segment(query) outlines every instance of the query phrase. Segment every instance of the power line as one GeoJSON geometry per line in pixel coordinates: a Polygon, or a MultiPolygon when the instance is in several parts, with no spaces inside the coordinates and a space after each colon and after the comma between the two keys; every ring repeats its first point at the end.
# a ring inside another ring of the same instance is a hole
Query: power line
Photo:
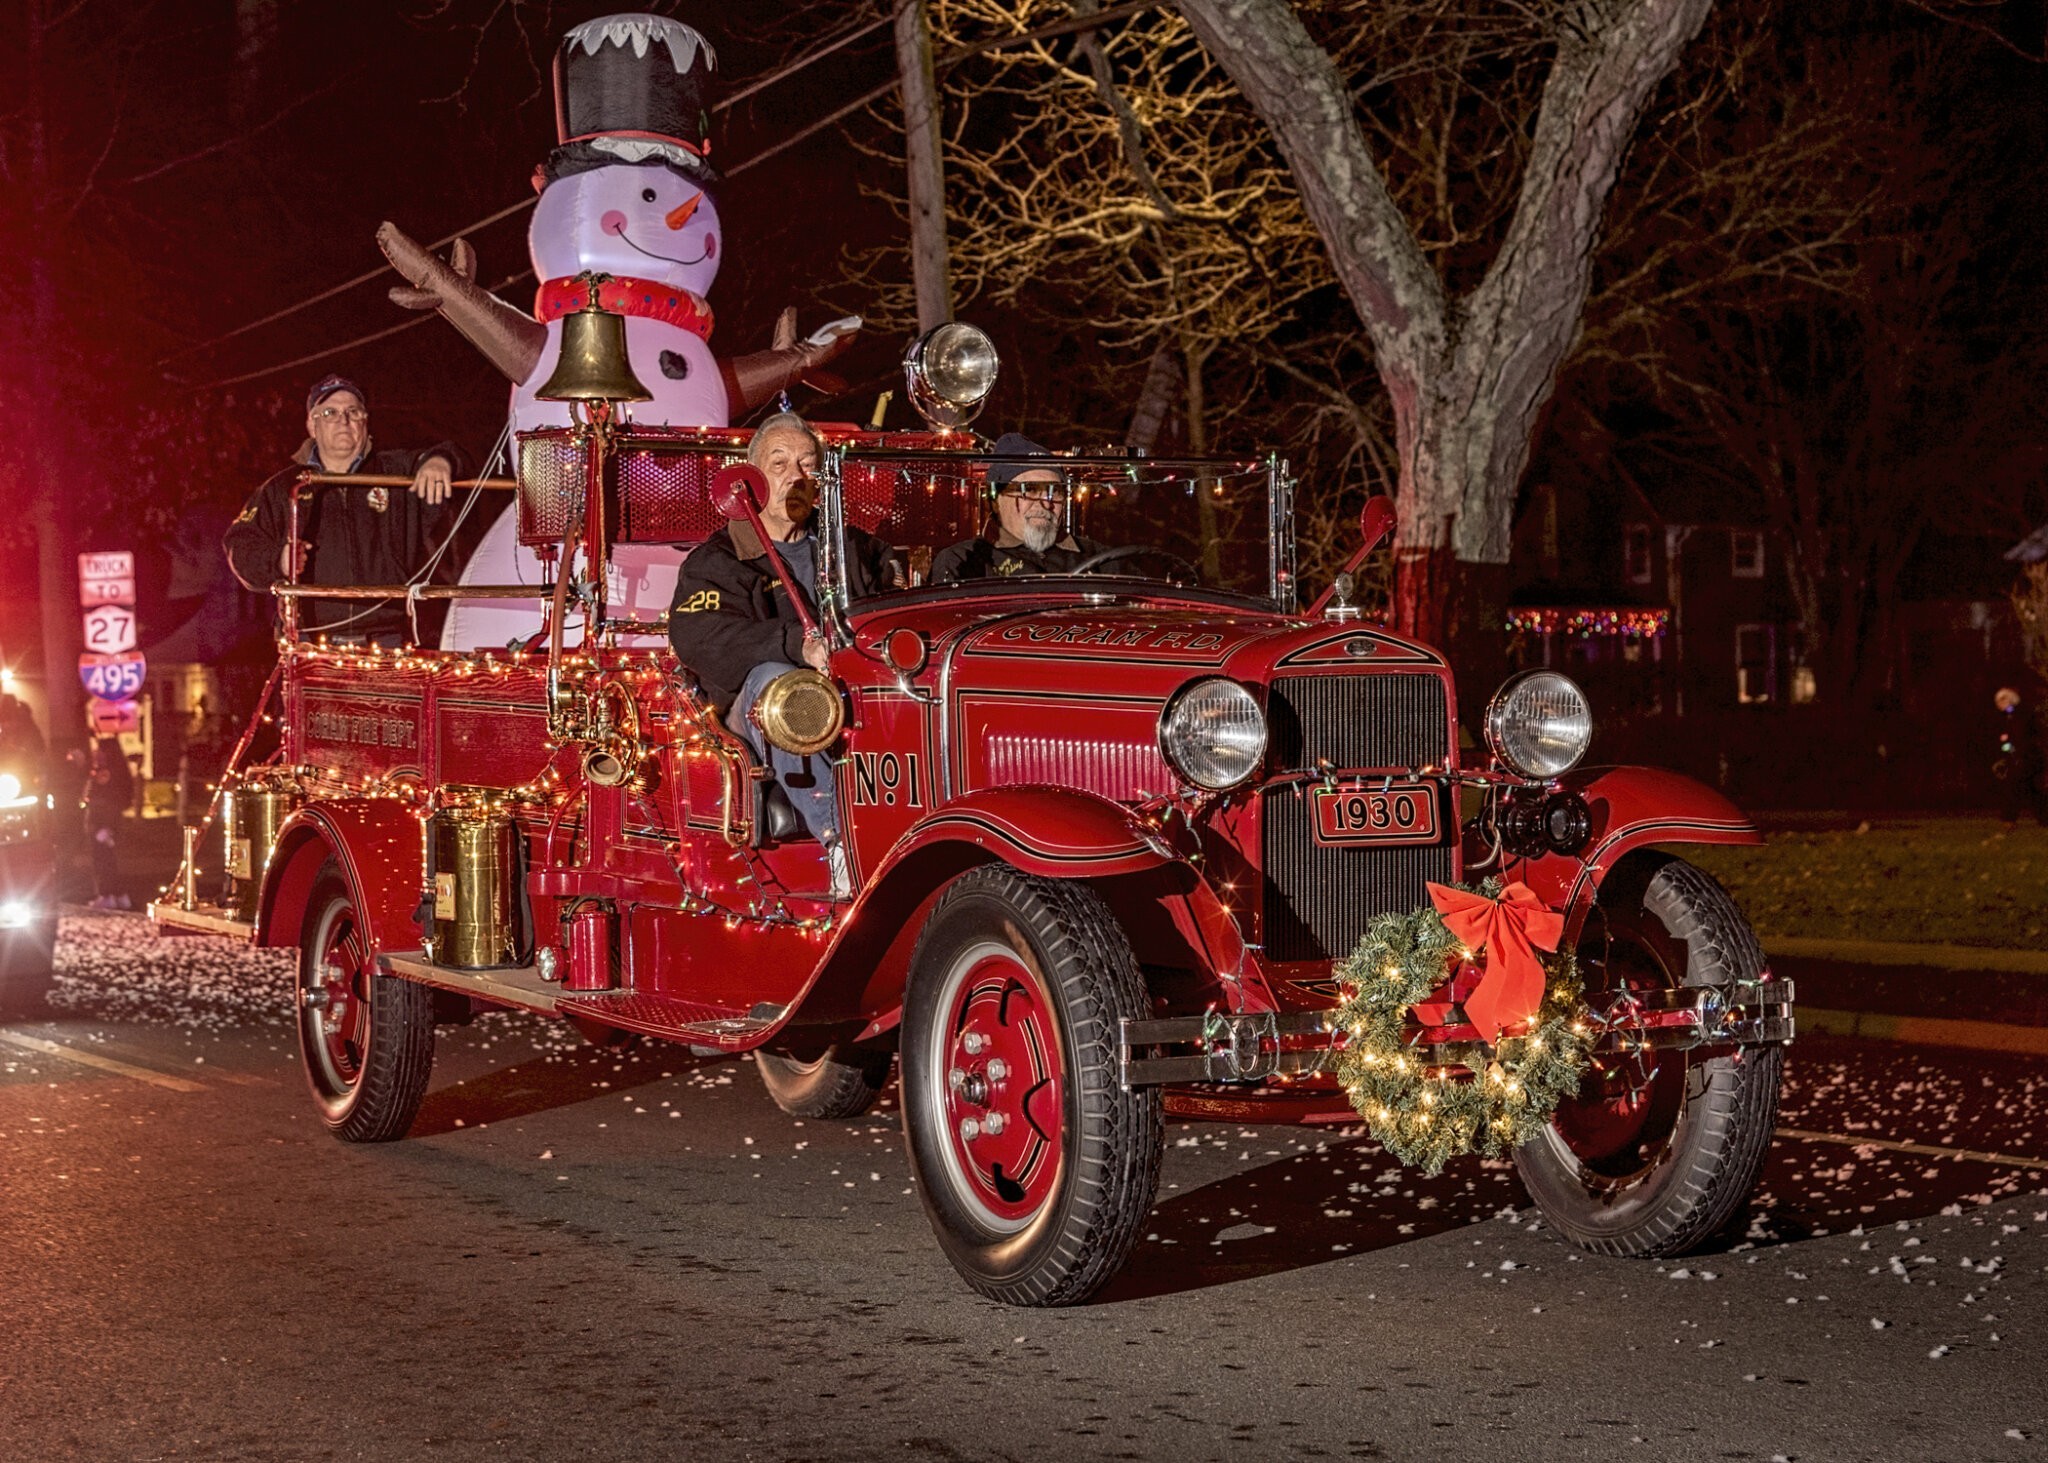
{"type": "MultiPolygon", "coordinates": [[[[1095,29],[1159,7],[1166,0],[1136,0],[1119,6],[1054,22],[1027,32],[984,40],[935,60],[934,69],[940,73],[977,56],[1010,47],[1095,29]]],[[[435,317],[424,313],[416,318],[267,367],[191,387],[194,394],[272,375],[399,334],[435,317]]],[[[784,152],[898,89],[893,78],[742,162],[724,170],[724,177],[732,178],[784,152]]],[[[716,104],[713,110],[723,110],[799,71],[893,20],[891,16],[854,28],[716,104]]],[[[391,272],[386,263],[315,296],[159,361],[158,367],[262,327],[391,272]]],[[[536,200],[530,197],[427,245],[430,251],[441,249],[467,235],[532,207],[536,200]]],[[[492,293],[532,275],[530,268],[489,287],[492,293]]]]}
{"type": "MultiPolygon", "coordinates": [[[[156,362],[158,370],[173,362],[207,350],[333,298],[376,279],[390,271],[388,263],[373,268],[328,289],[210,339],[182,348],[156,362]]],[[[876,21],[856,25],[737,92],[714,103],[712,111],[721,112],[834,53],[875,30],[891,23],[892,17],[886,15],[876,21]]],[[[431,250],[443,249],[458,239],[532,207],[536,200],[529,197],[475,222],[426,246],[431,250]]]]}

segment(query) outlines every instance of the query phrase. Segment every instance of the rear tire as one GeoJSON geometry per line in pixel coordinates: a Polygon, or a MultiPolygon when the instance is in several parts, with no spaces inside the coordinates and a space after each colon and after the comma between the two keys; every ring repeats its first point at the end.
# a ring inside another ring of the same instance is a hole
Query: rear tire
{"type": "Polygon", "coordinates": [[[887,1050],[872,1054],[852,1053],[856,1061],[839,1061],[836,1047],[811,1063],[763,1049],[753,1053],[764,1084],[777,1106],[793,1117],[841,1121],[857,1117],[868,1111],[878,1099],[888,1079],[893,1058],[887,1050]]]}
{"type": "Polygon", "coordinates": [[[1120,1022],[1149,1012],[1145,988],[1124,930],[1100,896],[1083,884],[1031,876],[998,863],[957,879],[933,908],[913,956],[901,1044],[903,1111],[912,1166],[928,1216],[950,1261],[976,1291],[1010,1305],[1055,1306],[1085,1301],[1116,1275],[1132,1250],[1154,1198],[1163,1142],[1161,1097],[1158,1088],[1123,1089],[1119,1080],[1120,1022]]]}
{"type": "Polygon", "coordinates": [[[403,1136],[415,1118],[429,1081],[434,1049],[433,992],[418,984],[378,971],[368,932],[347,883],[331,861],[317,876],[302,935],[295,997],[300,1048],[310,1088],[327,1130],[346,1142],[386,1142],[403,1136]]]}
{"type": "MultiPolygon", "coordinates": [[[[1767,1045],[1714,1056],[1672,1051],[1593,1059],[1576,1095],[1564,1100],[1550,1124],[1514,1154],[1521,1179],[1546,1218],[1573,1244],[1601,1254],[1638,1257],[1683,1255],[1719,1233],[1739,1214],[1758,1181],[1775,1126],[1784,1049],[1767,1045]]],[[[1589,1000],[1620,988],[1652,989],[1754,978],[1765,965],[1758,940],[1729,895],[1704,871],[1677,859],[1654,858],[1622,865],[1604,886],[1576,949],[1589,1000]]]]}
{"type": "Polygon", "coordinates": [[[54,985],[54,950],[57,933],[57,922],[53,919],[0,935],[0,1021],[36,1020],[48,1014],[47,998],[54,985]]]}

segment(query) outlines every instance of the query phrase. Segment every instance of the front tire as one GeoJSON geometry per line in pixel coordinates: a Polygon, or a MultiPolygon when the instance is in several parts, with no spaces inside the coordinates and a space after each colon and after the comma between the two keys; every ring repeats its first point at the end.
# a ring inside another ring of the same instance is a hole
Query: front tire
{"type": "Polygon", "coordinates": [[[804,1062],[793,1057],[763,1049],[753,1053],[764,1084],[777,1106],[792,1117],[839,1121],[857,1117],[868,1111],[878,1099],[888,1079],[893,1055],[885,1050],[875,1054],[849,1053],[855,1060],[841,1061],[836,1047],[814,1061],[804,1062]]]}
{"type": "MultiPolygon", "coordinates": [[[[1724,1229],[1738,1215],[1758,1181],[1776,1121],[1784,1049],[1768,1045],[1712,1056],[1674,1051],[1598,1056],[1590,1062],[1577,1094],[1562,1101],[1551,1123],[1514,1154],[1521,1180],[1545,1216],[1572,1243],[1593,1252],[1634,1258],[1688,1253],[1724,1229]]],[[[1576,950],[1590,1001],[1621,990],[1649,990],[1756,978],[1765,963],[1756,937],[1730,896],[1707,873],[1678,859],[1648,859],[1622,866],[1605,885],[1576,950]]]]}
{"type": "Polygon", "coordinates": [[[1147,1015],[1146,991],[1126,935],[1102,898],[1086,887],[992,864],[957,879],[935,906],[913,956],[901,1044],[903,1108],[912,1166],[927,1213],[948,1258],[976,1291],[1007,1304],[1042,1306],[1074,1304],[1090,1297],[1121,1269],[1153,1204],[1163,1143],[1161,1098],[1156,1088],[1123,1090],[1118,1072],[1122,1020],[1147,1015]]]}
{"type": "Polygon", "coordinates": [[[426,987],[379,971],[368,932],[349,886],[331,862],[316,879],[302,936],[295,998],[300,1049],[310,1088],[328,1131],[346,1142],[384,1142],[402,1137],[413,1123],[427,1086],[434,1054],[433,994],[426,987]]]}

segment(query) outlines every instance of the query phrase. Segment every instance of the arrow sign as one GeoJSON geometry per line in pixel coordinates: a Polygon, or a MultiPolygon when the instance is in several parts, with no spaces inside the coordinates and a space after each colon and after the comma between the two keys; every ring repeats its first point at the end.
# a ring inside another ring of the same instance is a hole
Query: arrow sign
{"type": "Polygon", "coordinates": [[[139,651],[129,650],[115,654],[81,654],[79,661],[79,674],[85,689],[90,695],[104,701],[119,701],[131,699],[141,690],[146,679],[146,660],[139,651]]]}
{"type": "Polygon", "coordinates": [[[95,698],[88,703],[89,720],[94,733],[101,736],[139,733],[140,729],[140,711],[138,703],[133,700],[106,701],[95,698]]]}

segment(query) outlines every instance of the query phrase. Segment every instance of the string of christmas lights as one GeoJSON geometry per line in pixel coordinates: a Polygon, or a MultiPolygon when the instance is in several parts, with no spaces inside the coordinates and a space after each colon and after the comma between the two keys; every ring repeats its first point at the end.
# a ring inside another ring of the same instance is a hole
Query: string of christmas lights
{"type": "Polygon", "coordinates": [[[1505,628],[1513,633],[1558,634],[1583,637],[1602,636],[1630,639],[1660,638],[1668,633],[1671,616],[1669,609],[1636,607],[1586,607],[1582,608],[1516,607],[1508,611],[1505,628]]]}

